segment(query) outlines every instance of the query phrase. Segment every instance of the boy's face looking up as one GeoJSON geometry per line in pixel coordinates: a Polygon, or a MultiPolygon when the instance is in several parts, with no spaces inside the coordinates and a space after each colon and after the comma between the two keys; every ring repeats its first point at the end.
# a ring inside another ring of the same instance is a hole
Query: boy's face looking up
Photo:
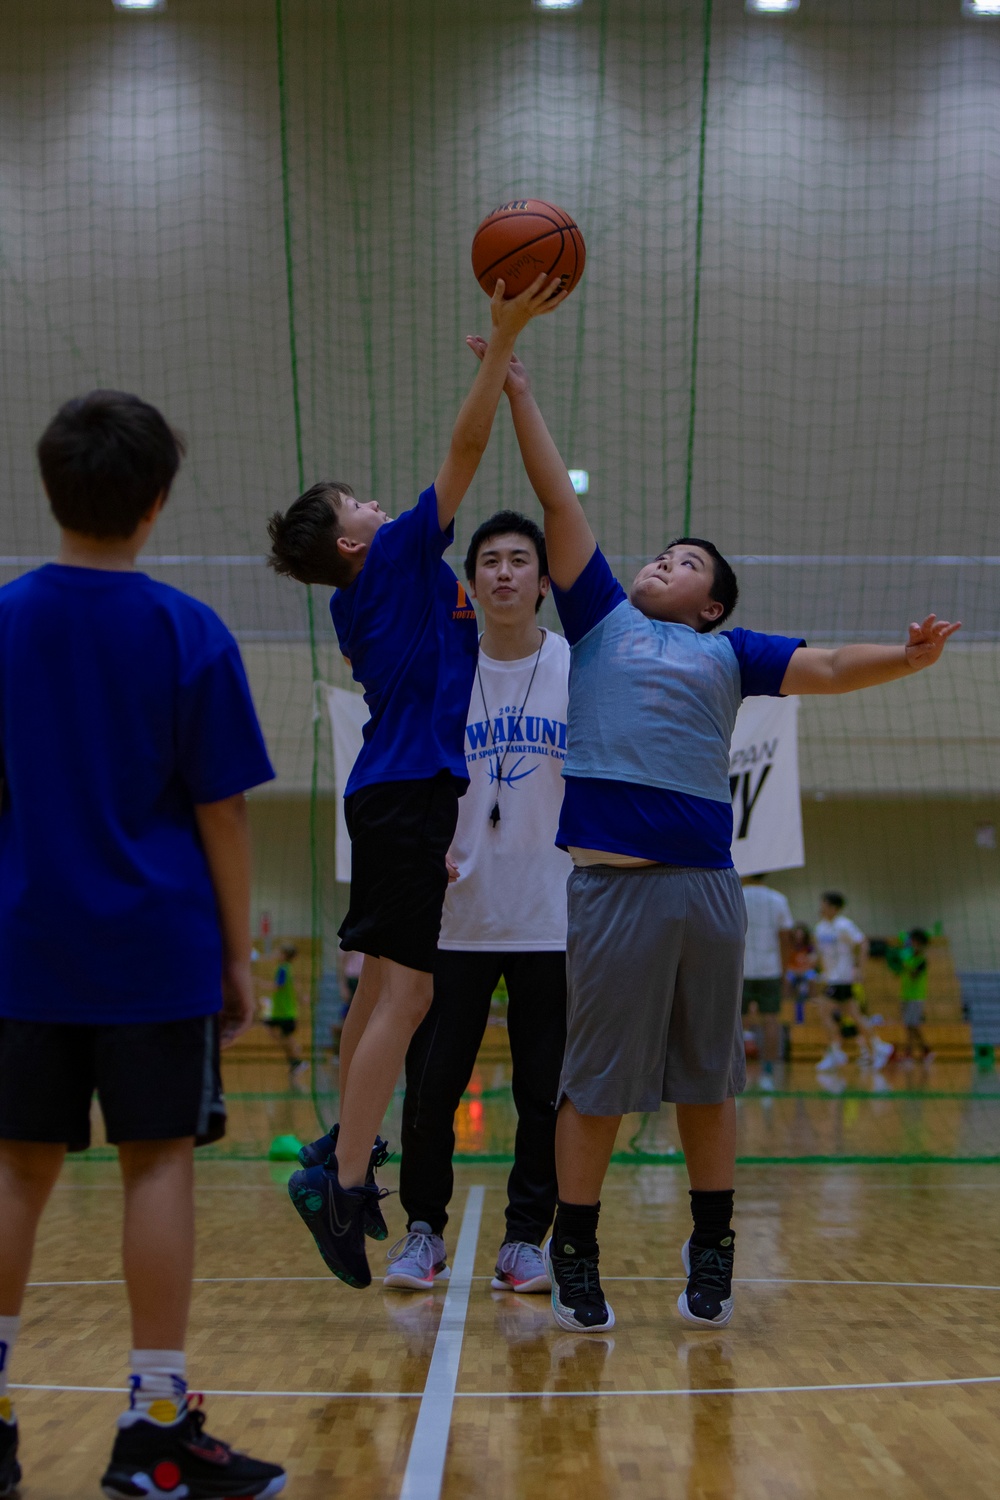
{"type": "Polygon", "coordinates": [[[357,555],[360,561],[377,531],[391,519],[375,501],[362,501],[351,495],[342,494],[330,501],[336,513],[338,525],[338,549],[347,555],[357,555]]]}
{"type": "Polygon", "coordinates": [[[633,582],[630,594],[632,605],[649,619],[688,625],[699,632],[710,628],[725,612],[724,604],[710,597],[715,583],[715,566],[713,558],[701,547],[686,543],[671,546],[639,571],[633,582]]]}
{"type": "Polygon", "coordinates": [[[469,592],[481,607],[487,620],[501,623],[532,620],[541,601],[549,591],[549,578],[540,574],[538,553],[530,538],[515,534],[505,534],[489,538],[477,552],[474,577],[469,581],[469,592]]]}

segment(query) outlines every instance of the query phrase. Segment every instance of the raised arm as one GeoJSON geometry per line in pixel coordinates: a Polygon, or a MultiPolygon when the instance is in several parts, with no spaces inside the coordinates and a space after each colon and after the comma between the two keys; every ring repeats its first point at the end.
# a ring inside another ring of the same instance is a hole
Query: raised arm
{"type": "MultiPolygon", "coordinates": [[[[550,577],[561,590],[569,589],[580,576],[596,549],[596,540],[570,480],[566,467],[533,396],[528,373],[515,354],[509,360],[504,390],[509,400],[515,431],[526,473],[544,512],[545,535],[550,577]]],[[[487,350],[485,340],[472,338],[466,342],[482,360],[487,350]]]]}
{"type": "Polygon", "coordinates": [[[488,344],[484,343],[481,367],[457,417],[448,453],[435,481],[440,526],[443,531],[450,525],[474,477],[489,440],[493,422],[517,336],[532,318],[553,311],[566,297],[559,289],[559,281],[540,275],[527,290],[509,301],[504,301],[504,282],[498,281],[491,303],[492,332],[488,344]]]}
{"type": "Polygon", "coordinates": [[[891,682],[933,665],[939,660],[947,640],[961,628],[959,623],[939,622],[934,615],[930,615],[920,624],[910,624],[907,644],[900,646],[848,645],[831,650],[799,647],[790,658],[780,691],[787,695],[846,693],[891,682]]]}

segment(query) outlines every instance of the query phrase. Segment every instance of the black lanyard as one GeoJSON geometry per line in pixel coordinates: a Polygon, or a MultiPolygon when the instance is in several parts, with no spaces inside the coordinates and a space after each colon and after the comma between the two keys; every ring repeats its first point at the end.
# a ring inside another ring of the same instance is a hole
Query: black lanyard
{"type": "MultiPolygon", "coordinates": [[[[543,628],[542,636],[525,696],[511,736],[502,758],[498,759],[497,776],[497,787],[494,805],[489,815],[489,820],[495,829],[501,819],[499,799],[503,768],[515,733],[519,729],[535,678],[546,637],[546,632],[543,628]]],[[[479,664],[477,659],[477,677],[484,709],[489,727],[491,748],[496,754],[496,742],[493,721],[486,702],[479,664]]]]}

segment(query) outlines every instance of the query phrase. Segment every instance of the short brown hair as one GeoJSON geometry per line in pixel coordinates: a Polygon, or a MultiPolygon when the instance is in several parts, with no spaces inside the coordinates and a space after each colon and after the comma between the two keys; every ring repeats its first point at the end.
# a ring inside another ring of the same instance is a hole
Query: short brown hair
{"type": "Polygon", "coordinates": [[[267,563],[278,573],[306,584],[323,584],[343,589],[350,584],[356,573],[355,564],[338,549],[337,540],[343,534],[339,520],[339,509],[342,498],[355,496],[352,486],[339,481],[325,480],[315,484],[294,501],[285,514],[275,511],[267,525],[272,547],[267,563]]]}

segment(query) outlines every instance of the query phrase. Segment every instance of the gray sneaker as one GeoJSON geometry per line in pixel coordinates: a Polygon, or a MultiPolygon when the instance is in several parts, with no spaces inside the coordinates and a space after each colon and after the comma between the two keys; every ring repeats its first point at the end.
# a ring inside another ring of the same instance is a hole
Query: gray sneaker
{"type": "Polygon", "coordinates": [[[519,1293],[548,1293],[551,1289],[551,1280],[540,1247],[526,1242],[506,1242],[501,1246],[491,1287],[496,1290],[508,1290],[519,1293]]]}
{"type": "Polygon", "coordinates": [[[443,1237],[432,1233],[430,1225],[423,1221],[414,1221],[409,1232],[388,1251],[387,1256],[390,1268],[383,1281],[384,1287],[423,1290],[431,1289],[437,1280],[447,1280],[450,1276],[443,1237]]]}

